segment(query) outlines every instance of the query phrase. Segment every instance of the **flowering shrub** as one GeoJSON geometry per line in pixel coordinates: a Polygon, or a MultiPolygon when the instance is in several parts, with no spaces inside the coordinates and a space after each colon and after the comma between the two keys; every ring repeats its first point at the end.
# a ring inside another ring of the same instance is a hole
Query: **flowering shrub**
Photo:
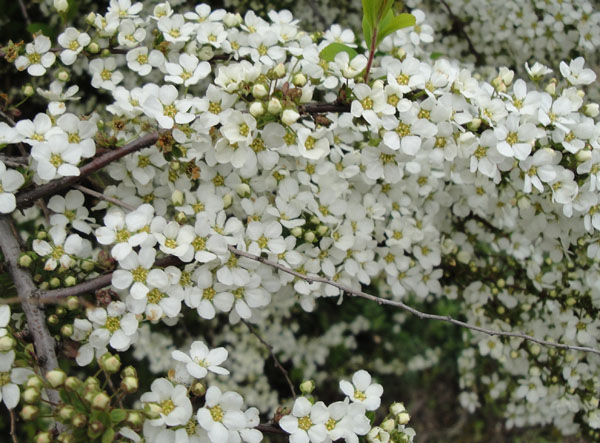
{"type": "MultiPolygon", "coordinates": [[[[448,322],[465,328],[458,363],[462,406],[470,411],[494,401],[508,428],[550,424],[563,433],[599,438],[599,236],[600,155],[596,75],[581,56],[563,59],[553,68],[531,61],[520,76],[507,67],[486,67],[489,81],[459,61],[426,52],[435,37],[423,11],[397,15],[390,0],[364,0],[363,36],[333,24],[326,32],[307,33],[289,11],[270,11],[265,20],[250,10],[242,15],[200,4],[188,11],[172,5],[111,0],[109,9],[70,23],[69,2],[55,0],[47,14],[59,30],[54,37],[35,32],[30,42],[10,42],[2,48],[4,59],[32,81],[13,95],[37,101],[43,109],[26,116],[8,109],[0,126],[0,241],[9,292],[0,308],[0,387],[12,428],[26,426],[37,442],[57,441],[261,441],[264,433],[286,434],[291,442],[413,441],[405,406],[382,398],[383,388],[374,378],[397,374],[406,363],[396,358],[392,343],[382,343],[388,358],[362,356],[357,337],[375,330],[364,313],[338,321],[324,317],[324,328],[313,328],[302,321],[335,304],[334,314],[360,298],[427,319],[448,322]],[[323,370],[332,349],[340,346],[349,351],[349,358],[329,373],[323,370]],[[418,311],[439,303],[452,305],[457,318],[418,311]],[[266,375],[265,349],[277,368],[278,386],[266,375]],[[316,397],[334,380],[344,398],[316,397]],[[146,387],[142,372],[153,375],[146,387]],[[132,364],[145,358],[149,367],[132,364]]],[[[435,366],[440,356],[435,348],[407,364],[414,369],[435,366]]],[[[587,48],[596,41],[583,35],[570,49],[587,48]]],[[[484,44],[481,64],[501,48],[484,44]]],[[[407,314],[383,329],[397,334],[407,314]]],[[[591,21],[599,14],[580,6],[591,21]]],[[[509,60],[521,69],[525,59],[509,60]]]]}

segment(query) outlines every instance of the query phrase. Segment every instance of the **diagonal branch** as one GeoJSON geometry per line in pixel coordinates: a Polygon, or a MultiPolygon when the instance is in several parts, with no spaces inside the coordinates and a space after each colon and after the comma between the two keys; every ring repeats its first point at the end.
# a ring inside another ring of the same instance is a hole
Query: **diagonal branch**
{"type": "Polygon", "coordinates": [[[159,136],[158,132],[153,132],[143,136],[128,144],[98,157],[81,167],[79,176],[64,177],[26,191],[21,192],[16,195],[16,203],[18,208],[22,209],[33,205],[36,200],[47,196],[55,194],[79,181],[84,177],[121,158],[126,155],[152,145],[157,141],[159,136]]]}
{"type": "Polygon", "coordinates": [[[293,398],[296,399],[296,395],[293,383],[290,379],[287,371],[281,364],[273,351],[273,346],[264,340],[256,330],[248,321],[242,320],[242,321],[248,328],[251,333],[266,347],[274,361],[275,365],[282,373],[290,389],[293,398]]]}
{"type": "Polygon", "coordinates": [[[402,302],[381,298],[346,286],[329,279],[323,277],[306,275],[280,264],[259,256],[229,246],[230,253],[243,257],[265,264],[302,279],[311,282],[316,282],[333,286],[350,295],[367,299],[385,305],[397,307],[408,312],[422,319],[436,320],[450,323],[462,327],[493,336],[498,336],[519,338],[545,346],[561,349],[571,350],[594,353],[600,355],[600,350],[594,348],[581,346],[569,345],[542,340],[526,334],[517,332],[508,332],[489,329],[478,326],[461,321],[448,316],[425,313],[409,306],[402,302]]]}
{"type": "MultiPolygon", "coordinates": [[[[55,342],[47,329],[45,316],[41,309],[31,301],[37,290],[29,272],[19,266],[18,261],[21,251],[16,232],[9,216],[0,216],[0,245],[9,271],[11,275],[27,321],[27,325],[33,338],[36,356],[41,370],[45,373],[58,367],[58,362],[55,350],[55,342]]],[[[48,390],[48,399],[56,405],[60,400],[55,390],[48,390]]]]}

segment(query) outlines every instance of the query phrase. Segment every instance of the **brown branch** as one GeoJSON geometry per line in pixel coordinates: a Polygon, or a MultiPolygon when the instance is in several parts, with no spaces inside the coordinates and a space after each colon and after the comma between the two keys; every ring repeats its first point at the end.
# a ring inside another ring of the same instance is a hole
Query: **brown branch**
{"type": "Polygon", "coordinates": [[[312,114],[330,112],[350,112],[351,108],[351,105],[346,103],[309,103],[298,107],[300,114],[312,114]]]}
{"type": "Polygon", "coordinates": [[[273,351],[273,347],[269,343],[265,341],[251,324],[246,321],[242,319],[242,322],[247,326],[249,330],[267,349],[269,353],[273,359],[276,367],[281,371],[290,389],[293,398],[296,399],[296,395],[293,383],[289,377],[287,370],[282,366],[278,359],[273,351]]]}
{"type": "Polygon", "coordinates": [[[27,157],[11,156],[4,155],[0,154],[0,161],[2,161],[5,165],[13,167],[26,166],[28,163],[27,157]]]}
{"type": "Polygon", "coordinates": [[[31,206],[38,199],[55,194],[79,181],[84,177],[121,158],[126,155],[152,145],[158,140],[158,132],[153,132],[143,136],[132,142],[124,146],[108,152],[98,157],[81,167],[79,176],[64,177],[26,191],[21,192],[16,195],[16,203],[18,208],[21,209],[31,206]]]}
{"type": "MultiPolygon", "coordinates": [[[[27,321],[28,328],[33,338],[35,351],[40,369],[45,373],[58,367],[58,362],[55,350],[55,342],[47,329],[45,316],[40,308],[31,302],[37,290],[30,273],[19,266],[18,262],[21,251],[16,232],[9,216],[0,216],[0,244],[8,270],[11,275],[27,321]]],[[[60,401],[57,391],[48,389],[48,398],[56,404],[60,401]]]]}
{"type": "Polygon", "coordinates": [[[254,428],[262,432],[270,433],[274,434],[289,435],[288,433],[279,427],[271,424],[259,424],[254,428]]]}
{"type": "Polygon", "coordinates": [[[107,201],[127,209],[133,211],[137,208],[132,205],[130,205],[118,199],[108,196],[96,191],[80,185],[75,185],[74,187],[82,192],[95,197],[99,199],[107,201]]]}
{"type": "Polygon", "coordinates": [[[9,410],[10,418],[10,433],[12,440],[13,443],[18,443],[18,439],[16,433],[16,422],[14,413],[14,409],[7,409],[9,410]]]}
{"type": "Polygon", "coordinates": [[[519,338],[539,344],[544,346],[577,351],[588,352],[600,355],[600,350],[588,347],[562,344],[539,339],[532,336],[517,332],[507,332],[489,329],[478,326],[461,321],[448,316],[425,313],[409,306],[402,302],[381,298],[346,286],[329,279],[322,277],[305,275],[278,263],[274,262],[262,257],[229,246],[230,252],[236,255],[260,262],[307,281],[321,283],[333,286],[350,295],[367,299],[385,305],[397,307],[410,313],[422,319],[426,319],[442,321],[492,336],[497,336],[519,338]]]}

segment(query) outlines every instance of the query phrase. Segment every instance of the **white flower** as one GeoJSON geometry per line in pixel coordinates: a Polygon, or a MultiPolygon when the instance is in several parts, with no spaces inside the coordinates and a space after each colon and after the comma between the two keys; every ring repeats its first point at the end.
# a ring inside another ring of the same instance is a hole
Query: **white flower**
{"type": "Polygon", "coordinates": [[[54,63],[56,58],[54,53],[48,52],[51,47],[51,42],[49,38],[43,35],[38,35],[33,42],[26,45],[26,56],[19,56],[15,61],[16,68],[20,71],[26,69],[29,74],[33,76],[41,76],[45,74],[47,68],[49,68],[54,63]]]}
{"type": "Polygon", "coordinates": [[[34,375],[32,370],[24,368],[13,368],[13,364],[15,359],[15,352],[12,350],[5,353],[0,353],[0,401],[3,401],[7,409],[14,409],[20,401],[20,394],[19,385],[24,384],[29,376],[34,375]]]}
{"type": "Polygon", "coordinates": [[[152,68],[161,66],[165,60],[164,56],[160,51],[156,50],[149,51],[147,47],[142,46],[140,47],[134,48],[127,52],[126,57],[128,67],[139,75],[144,76],[148,75],[152,70],[152,68]]]}
{"type": "Polygon", "coordinates": [[[345,380],[341,380],[339,384],[340,388],[344,394],[348,396],[352,402],[362,403],[367,410],[376,410],[379,406],[381,402],[381,396],[383,392],[381,384],[371,383],[371,375],[366,370],[359,370],[353,375],[352,384],[345,380]]]}
{"type": "Polygon", "coordinates": [[[108,344],[117,351],[124,351],[129,348],[137,332],[138,326],[138,321],[133,313],[127,312],[125,303],[118,301],[113,301],[105,308],[97,308],[88,310],[87,315],[88,319],[93,323],[95,329],[90,335],[89,340],[91,345],[96,348],[104,347],[108,344]]]}
{"type": "Polygon", "coordinates": [[[124,77],[122,73],[115,68],[117,68],[116,59],[112,56],[107,58],[96,58],[89,63],[89,70],[92,75],[91,85],[95,88],[103,88],[111,91],[115,89],[117,84],[121,82],[124,77]]]}
{"type": "Polygon", "coordinates": [[[571,85],[588,85],[594,82],[596,78],[596,75],[594,71],[590,69],[584,69],[585,59],[582,57],[578,57],[570,62],[569,66],[562,60],[560,64],[560,73],[568,80],[571,85]]]}
{"type": "Polygon", "coordinates": [[[88,222],[94,221],[88,217],[89,213],[84,204],[85,200],[83,194],[77,190],[70,190],[65,196],[55,195],[51,197],[47,205],[49,209],[56,213],[50,217],[50,225],[59,225],[66,226],[70,224],[75,229],[86,234],[91,233],[91,228],[88,222]]]}
{"type": "Polygon", "coordinates": [[[136,299],[142,299],[146,297],[149,291],[148,285],[156,288],[164,286],[168,284],[168,278],[164,271],[159,269],[152,269],[155,260],[156,250],[150,247],[142,247],[138,254],[134,250],[128,254],[124,259],[119,261],[120,269],[114,271],[112,277],[112,284],[115,288],[123,290],[131,287],[129,292],[132,297],[136,299]]]}
{"type": "Polygon", "coordinates": [[[151,387],[151,392],[144,393],[140,398],[143,403],[154,403],[160,406],[160,417],[148,421],[154,426],[159,426],[163,425],[172,426],[179,426],[184,425],[189,421],[193,413],[192,403],[188,397],[187,388],[183,385],[174,385],[168,380],[164,378],[160,378],[153,381],[151,387]]]}
{"type": "Polygon", "coordinates": [[[18,171],[11,169],[8,170],[2,161],[0,161],[0,213],[9,213],[15,210],[16,206],[16,201],[14,193],[17,190],[24,184],[25,180],[23,176],[18,171]]]}
{"type": "Polygon", "coordinates": [[[61,51],[60,57],[63,64],[70,65],[74,63],[78,55],[83,49],[86,46],[90,43],[91,39],[87,33],[81,32],[75,28],[70,27],[58,36],[58,42],[65,50],[61,51]]]}
{"type": "Polygon", "coordinates": [[[49,181],[62,176],[79,176],[80,172],[77,166],[81,159],[82,151],[80,145],[69,143],[67,134],[57,134],[51,136],[47,142],[37,144],[32,148],[31,153],[32,158],[36,160],[37,164],[36,171],[38,176],[43,180],[49,181]]]}
{"type": "Polygon", "coordinates": [[[84,240],[78,234],[72,234],[67,237],[67,233],[64,226],[56,225],[49,229],[48,233],[52,241],[53,246],[44,240],[34,239],[32,245],[35,252],[43,257],[48,257],[43,270],[51,271],[57,268],[59,262],[62,268],[68,269],[74,262],[72,256],[76,256],[90,249],[88,240],[84,240]]]}
{"type": "Polygon", "coordinates": [[[304,397],[298,397],[295,401],[290,414],[282,417],[279,423],[281,428],[290,434],[290,443],[322,443],[327,437],[327,429],[325,424],[329,417],[328,411],[326,406],[322,401],[312,405],[308,399],[304,397]]]}
{"type": "Polygon", "coordinates": [[[172,351],[172,358],[180,362],[184,363],[187,371],[191,376],[197,379],[203,378],[207,375],[208,371],[223,375],[228,375],[229,371],[219,366],[227,359],[228,353],[226,349],[222,347],[215,348],[211,350],[201,341],[194,341],[191,345],[189,355],[178,350],[172,351]]]}
{"type": "Polygon", "coordinates": [[[145,98],[142,104],[145,113],[149,116],[156,119],[162,128],[169,129],[173,127],[174,123],[182,124],[191,122],[196,115],[186,112],[190,109],[192,102],[188,100],[177,100],[178,94],[177,88],[172,85],[164,85],[160,88],[156,85],[152,84],[148,84],[143,87],[145,98]]]}
{"type": "Polygon", "coordinates": [[[321,130],[313,131],[305,127],[300,127],[297,132],[298,140],[298,151],[301,156],[310,160],[320,160],[329,154],[330,150],[330,143],[325,131],[321,130]]]}
{"type": "Polygon", "coordinates": [[[106,245],[115,244],[111,250],[111,255],[116,259],[120,261],[124,259],[131,252],[133,247],[139,246],[146,241],[149,235],[144,228],[150,225],[154,210],[152,206],[146,204],[125,215],[121,209],[117,208],[110,209],[103,219],[105,226],[96,229],[95,233],[99,243],[106,245]]]}
{"type": "Polygon", "coordinates": [[[516,114],[510,114],[503,123],[495,128],[494,132],[498,140],[497,149],[499,153],[506,157],[514,157],[519,160],[525,160],[529,155],[532,149],[537,133],[536,128],[533,124],[528,122],[521,124],[520,117],[516,114]]]}
{"type": "Polygon", "coordinates": [[[165,75],[165,80],[178,84],[182,84],[185,86],[189,86],[197,84],[201,79],[205,78],[210,74],[211,70],[210,64],[205,61],[200,62],[196,56],[192,54],[182,53],[179,57],[179,63],[165,63],[165,69],[169,75],[165,75]]]}
{"type": "Polygon", "coordinates": [[[214,386],[208,388],[205,397],[206,401],[204,407],[199,409],[197,413],[197,418],[199,425],[207,431],[211,442],[225,442],[229,441],[229,435],[230,431],[238,431],[246,427],[246,416],[241,411],[243,399],[239,394],[230,391],[222,393],[220,389],[214,386]]]}

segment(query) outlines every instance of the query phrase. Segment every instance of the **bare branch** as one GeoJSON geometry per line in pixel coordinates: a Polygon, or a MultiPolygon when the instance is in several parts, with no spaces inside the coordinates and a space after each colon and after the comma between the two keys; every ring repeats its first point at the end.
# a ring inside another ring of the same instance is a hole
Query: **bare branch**
{"type": "Polygon", "coordinates": [[[289,435],[288,433],[279,427],[275,426],[271,424],[259,424],[254,428],[262,432],[268,433],[285,435],[289,435]]]}
{"type": "Polygon", "coordinates": [[[331,112],[350,112],[351,108],[351,105],[346,103],[309,103],[304,105],[299,106],[299,112],[302,113],[310,113],[308,114],[331,112]]]}
{"type": "Polygon", "coordinates": [[[27,166],[28,162],[27,157],[0,155],[0,159],[4,164],[12,167],[27,166]]]}
{"type": "Polygon", "coordinates": [[[79,176],[66,177],[54,180],[48,183],[26,191],[21,192],[16,195],[16,203],[18,208],[21,209],[31,206],[38,199],[55,194],[79,181],[84,177],[121,158],[126,155],[152,145],[158,140],[159,132],[153,132],[143,136],[132,142],[124,146],[109,152],[98,157],[81,167],[79,176]]]}
{"type": "Polygon", "coordinates": [[[293,383],[290,379],[287,371],[280,363],[273,351],[273,347],[269,343],[265,341],[251,324],[244,320],[242,321],[248,328],[251,333],[266,347],[274,361],[275,365],[282,373],[290,389],[293,398],[296,399],[296,395],[293,383]]]}
{"type": "Polygon", "coordinates": [[[112,203],[132,211],[136,209],[135,207],[124,202],[118,199],[105,195],[101,193],[88,188],[81,185],[75,185],[74,187],[82,192],[95,197],[112,203]]]}
{"type": "Polygon", "coordinates": [[[322,277],[305,275],[278,263],[274,262],[262,257],[229,246],[230,253],[260,262],[307,281],[326,284],[337,288],[350,295],[367,299],[385,305],[397,307],[410,313],[422,319],[438,320],[449,323],[492,336],[497,336],[519,338],[545,346],[561,349],[588,352],[600,355],[600,350],[588,347],[562,344],[539,339],[529,335],[517,332],[508,332],[489,329],[481,327],[458,320],[451,317],[432,314],[422,312],[399,301],[390,300],[375,296],[346,286],[329,279],[322,277]]]}

